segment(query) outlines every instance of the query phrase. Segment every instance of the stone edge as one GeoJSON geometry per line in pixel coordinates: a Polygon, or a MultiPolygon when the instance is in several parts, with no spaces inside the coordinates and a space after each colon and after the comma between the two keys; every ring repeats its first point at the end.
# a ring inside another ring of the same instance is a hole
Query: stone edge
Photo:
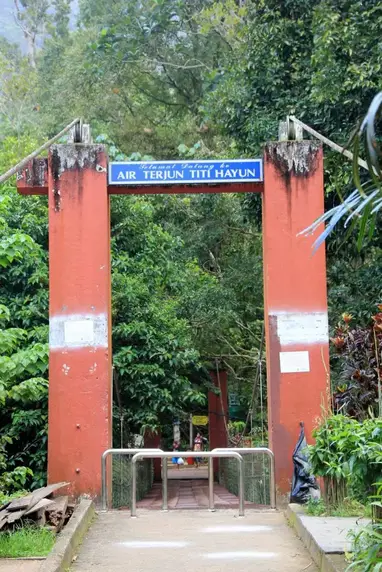
{"type": "Polygon", "coordinates": [[[38,572],[64,572],[70,567],[77,548],[88,530],[95,514],[95,505],[93,501],[88,499],[81,499],[79,503],[74,510],[72,515],[67,525],[58,536],[55,544],[52,550],[40,568],[38,572]]]}
{"type": "Polygon", "coordinates": [[[300,515],[304,514],[304,510],[300,505],[294,504],[288,504],[286,512],[287,519],[295,530],[298,536],[303,542],[320,572],[345,572],[348,566],[345,559],[344,555],[340,554],[326,554],[322,548],[317,543],[312,535],[305,527],[300,517],[300,515]]]}

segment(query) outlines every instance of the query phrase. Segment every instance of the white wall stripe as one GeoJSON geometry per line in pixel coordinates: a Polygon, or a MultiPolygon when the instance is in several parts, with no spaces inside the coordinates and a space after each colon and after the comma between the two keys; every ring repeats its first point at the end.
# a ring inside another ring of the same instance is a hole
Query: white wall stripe
{"type": "Polygon", "coordinates": [[[307,344],[328,343],[328,317],[326,312],[287,312],[269,311],[269,318],[275,317],[277,325],[277,333],[281,346],[297,344],[307,344]]]}

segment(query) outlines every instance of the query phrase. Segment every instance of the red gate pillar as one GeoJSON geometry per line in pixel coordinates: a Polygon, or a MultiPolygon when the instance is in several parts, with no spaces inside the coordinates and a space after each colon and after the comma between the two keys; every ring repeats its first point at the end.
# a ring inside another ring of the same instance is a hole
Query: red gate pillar
{"type": "Polygon", "coordinates": [[[52,145],[49,161],[50,331],[49,388],[48,477],[48,482],[69,481],[69,493],[75,496],[85,493],[97,498],[101,490],[101,453],[111,446],[112,438],[111,336],[110,245],[109,202],[107,191],[106,155],[102,145],[52,145]]]}
{"type": "Polygon", "coordinates": [[[269,143],[265,148],[264,163],[263,231],[264,273],[264,288],[268,397],[268,418],[270,446],[274,452],[276,461],[276,481],[279,493],[284,494],[290,491],[290,483],[293,473],[292,452],[298,437],[300,421],[304,421],[308,440],[326,398],[328,362],[328,339],[325,250],[322,246],[314,255],[312,249],[313,237],[297,236],[322,214],[324,209],[323,158],[322,148],[316,143],[309,141],[269,143]]]}
{"type": "MultiPolygon", "coordinates": [[[[210,371],[211,378],[216,388],[220,390],[220,395],[209,391],[208,398],[209,424],[209,442],[210,450],[217,448],[224,448],[228,446],[228,439],[226,425],[228,422],[228,399],[227,376],[227,372],[219,369],[219,372],[214,371],[210,371]]],[[[215,474],[219,467],[219,459],[213,459],[215,474]]]]}
{"type": "MultiPolygon", "coordinates": [[[[144,435],[144,448],[156,448],[161,449],[161,432],[154,433],[147,430],[144,435]]],[[[154,481],[162,481],[161,464],[161,459],[153,459],[154,475],[154,481]]],[[[164,459],[163,462],[167,463],[167,459],[164,459]]]]}

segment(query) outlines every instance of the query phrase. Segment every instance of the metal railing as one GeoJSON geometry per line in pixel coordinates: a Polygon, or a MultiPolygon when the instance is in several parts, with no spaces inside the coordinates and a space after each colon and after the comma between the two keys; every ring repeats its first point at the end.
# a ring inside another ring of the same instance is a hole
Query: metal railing
{"type": "Polygon", "coordinates": [[[101,462],[101,484],[102,488],[101,497],[101,510],[106,512],[108,503],[107,500],[107,457],[111,455],[117,454],[122,455],[134,455],[139,452],[144,451],[151,453],[156,452],[163,452],[159,449],[143,449],[136,448],[132,449],[109,449],[105,451],[102,455],[101,462]]]}
{"type": "MultiPolygon", "coordinates": [[[[265,447],[249,448],[240,448],[231,447],[227,448],[216,448],[211,452],[217,452],[228,451],[237,452],[242,455],[255,454],[263,454],[267,455],[270,459],[270,505],[272,509],[276,509],[276,494],[275,471],[275,460],[274,453],[270,449],[265,447]]],[[[211,473],[213,479],[213,463],[209,458],[209,481],[211,478],[211,473]]]]}
{"type": "MultiPolygon", "coordinates": [[[[239,517],[244,516],[244,483],[243,460],[242,455],[235,451],[225,449],[225,450],[207,452],[197,451],[176,452],[177,457],[209,458],[208,459],[229,457],[228,458],[237,458],[239,465],[239,517]]],[[[131,511],[131,516],[136,518],[136,490],[137,486],[136,463],[139,459],[148,458],[172,458],[174,455],[174,451],[170,452],[164,452],[160,451],[152,452],[141,450],[132,457],[132,488],[131,511]]],[[[167,462],[163,464],[162,484],[162,510],[168,511],[168,487],[167,462]]],[[[214,480],[209,471],[209,510],[214,512],[214,480]]]]}

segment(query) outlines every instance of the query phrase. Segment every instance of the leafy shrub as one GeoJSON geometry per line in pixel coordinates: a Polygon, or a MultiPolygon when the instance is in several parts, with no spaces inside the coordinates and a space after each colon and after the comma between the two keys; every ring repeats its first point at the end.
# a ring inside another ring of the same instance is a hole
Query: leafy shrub
{"type": "MultiPolygon", "coordinates": [[[[352,563],[347,570],[357,570],[360,572],[374,572],[382,569],[382,521],[374,519],[373,523],[363,528],[357,533],[353,532],[349,534],[353,542],[352,563]]],[[[372,503],[374,510],[374,518],[376,514],[375,509],[382,509],[382,483],[378,483],[378,488],[375,495],[372,498],[372,503]]]]}
{"type": "Polygon", "coordinates": [[[313,473],[324,478],[324,497],[327,504],[338,505],[349,495],[363,501],[373,493],[373,485],[381,478],[382,456],[382,419],[368,419],[362,422],[342,415],[333,415],[323,419],[321,425],[314,431],[315,445],[309,447],[309,452],[313,473]]]}
{"type": "Polygon", "coordinates": [[[356,534],[353,534],[353,548],[352,563],[347,570],[356,570],[360,572],[375,572],[382,569],[382,524],[372,524],[364,528],[356,534]]]}
{"type": "MultiPolygon", "coordinates": [[[[7,304],[0,304],[0,488],[3,495],[12,493],[28,487],[37,487],[44,484],[46,471],[47,407],[48,382],[45,376],[48,365],[47,327],[41,327],[41,308],[27,289],[36,282],[40,288],[45,282],[47,274],[46,262],[41,248],[30,235],[16,230],[12,225],[35,229],[37,217],[33,224],[33,215],[13,221],[12,216],[18,211],[14,208],[18,198],[13,188],[6,185],[1,188],[3,193],[0,197],[0,264],[1,272],[0,291],[1,299],[7,304]]],[[[43,307],[45,292],[41,287],[38,296],[43,307]]],[[[38,227],[42,226],[39,220],[38,227]]]]}
{"type": "Polygon", "coordinates": [[[343,320],[336,328],[334,336],[331,340],[340,363],[340,369],[339,382],[333,393],[333,406],[335,411],[346,414],[359,420],[364,420],[372,414],[382,416],[382,406],[380,390],[382,369],[381,365],[382,337],[382,305],[378,306],[379,312],[372,317],[372,322],[366,327],[350,327],[352,316],[348,314],[343,314],[343,320]]]}

